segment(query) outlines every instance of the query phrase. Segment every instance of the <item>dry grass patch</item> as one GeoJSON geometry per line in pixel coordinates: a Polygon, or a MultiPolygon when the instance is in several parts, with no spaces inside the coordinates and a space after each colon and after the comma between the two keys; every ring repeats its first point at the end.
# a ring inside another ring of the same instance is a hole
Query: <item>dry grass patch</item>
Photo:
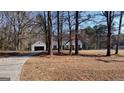
{"type": "Polygon", "coordinates": [[[26,62],[23,67],[21,76],[21,80],[124,80],[124,57],[116,56],[114,55],[110,57],[106,57],[103,55],[101,55],[102,51],[104,53],[106,52],[102,50],[99,50],[99,52],[97,52],[94,50],[88,50],[86,51],[81,51],[79,56],[74,56],[64,55],[63,56],[53,55],[52,57],[48,56],[43,56],[43,55],[35,57],[33,57],[26,62]],[[83,55],[85,54],[86,56],[83,55]]]}

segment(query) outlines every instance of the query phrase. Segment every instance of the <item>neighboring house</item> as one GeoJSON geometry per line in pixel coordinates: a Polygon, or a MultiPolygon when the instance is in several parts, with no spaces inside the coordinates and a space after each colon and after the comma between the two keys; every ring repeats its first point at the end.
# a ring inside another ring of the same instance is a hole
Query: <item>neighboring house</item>
{"type": "MultiPolygon", "coordinates": [[[[39,41],[35,43],[31,46],[31,51],[45,51],[46,49],[46,44],[43,42],[39,41]]],[[[63,41],[62,44],[63,44],[62,47],[63,50],[67,50],[70,49],[70,42],[68,41],[63,41]]],[[[53,50],[57,50],[58,48],[58,42],[57,41],[53,41],[52,44],[52,48],[53,50]]],[[[78,41],[78,46],[80,50],[81,50],[83,46],[81,40],[78,41]]],[[[75,47],[75,40],[72,40],[72,48],[74,51],[75,47]]]]}
{"type": "Polygon", "coordinates": [[[31,51],[45,51],[46,49],[46,44],[43,42],[39,41],[31,45],[31,51]]]}
{"type": "MultiPolygon", "coordinates": [[[[67,41],[64,45],[64,49],[70,49],[70,41],[67,41]]],[[[83,45],[81,41],[82,40],[78,40],[78,48],[81,50],[83,46],[83,45]]],[[[72,48],[74,51],[75,47],[75,40],[72,40],[72,48]]]]}
{"type": "MultiPolygon", "coordinates": [[[[53,47],[52,45],[53,50],[57,50],[58,48],[58,42],[57,41],[53,41],[52,43],[53,47]]],[[[64,47],[67,41],[62,41],[62,49],[64,49],[64,47]]]]}

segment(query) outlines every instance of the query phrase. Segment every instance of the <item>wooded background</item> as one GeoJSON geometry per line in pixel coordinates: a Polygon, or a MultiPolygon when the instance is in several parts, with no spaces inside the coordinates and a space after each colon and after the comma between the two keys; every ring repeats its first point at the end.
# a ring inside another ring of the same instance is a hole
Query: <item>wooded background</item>
{"type": "Polygon", "coordinates": [[[46,43],[48,54],[52,54],[52,46],[51,48],[53,36],[58,43],[58,53],[62,53],[62,41],[66,38],[70,40],[70,45],[69,54],[72,54],[72,41],[74,38],[75,42],[75,54],[78,54],[78,42],[76,42],[80,39],[83,44],[83,49],[107,49],[107,56],[110,56],[111,49],[115,49],[115,53],[118,54],[118,50],[119,46],[124,46],[123,40],[124,42],[123,27],[123,11],[91,11],[93,12],[87,11],[34,11],[3,11],[5,12],[0,12],[0,50],[12,50],[17,51],[24,50],[29,51],[31,50],[31,46],[34,42],[38,41],[42,41],[46,43]]]}

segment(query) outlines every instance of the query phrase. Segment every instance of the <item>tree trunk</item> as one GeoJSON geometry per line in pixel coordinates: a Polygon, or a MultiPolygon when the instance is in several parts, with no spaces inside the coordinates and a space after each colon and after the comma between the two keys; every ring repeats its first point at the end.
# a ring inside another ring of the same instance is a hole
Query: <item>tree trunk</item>
{"type": "Polygon", "coordinates": [[[18,49],[16,50],[20,50],[20,36],[18,31],[17,41],[17,45],[18,49]]]}
{"type": "Polygon", "coordinates": [[[58,52],[60,55],[60,23],[59,18],[60,20],[59,15],[59,11],[57,11],[57,24],[58,36],[58,52]]]}
{"type": "Polygon", "coordinates": [[[68,18],[69,30],[70,31],[69,35],[70,45],[69,54],[72,55],[72,36],[71,27],[70,16],[70,12],[68,12],[68,18]]]}
{"type": "Polygon", "coordinates": [[[119,27],[117,39],[116,49],[115,54],[118,54],[118,50],[120,38],[121,30],[122,21],[123,15],[123,11],[121,11],[119,24],[119,27]]]}
{"type": "Polygon", "coordinates": [[[51,13],[52,12],[48,11],[48,55],[52,55],[52,24],[51,17],[51,13]]]}
{"type": "Polygon", "coordinates": [[[107,56],[110,56],[111,54],[111,50],[110,52],[111,48],[111,35],[109,33],[107,36],[107,56]]]}
{"type": "Polygon", "coordinates": [[[62,38],[63,26],[63,13],[61,14],[60,27],[60,53],[62,53],[63,44],[62,43],[62,38]]]}
{"type": "Polygon", "coordinates": [[[45,39],[46,47],[46,51],[48,51],[48,35],[46,23],[46,14],[44,10],[44,25],[45,35],[45,39]]]}
{"type": "Polygon", "coordinates": [[[76,11],[76,16],[75,20],[76,18],[75,31],[75,55],[78,55],[79,51],[78,50],[78,26],[79,24],[78,19],[79,13],[80,12],[76,11]]]}
{"type": "Polygon", "coordinates": [[[112,22],[112,11],[108,11],[107,18],[107,25],[108,29],[107,40],[107,52],[106,56],[111,56],[111,34],[112,22]]]}

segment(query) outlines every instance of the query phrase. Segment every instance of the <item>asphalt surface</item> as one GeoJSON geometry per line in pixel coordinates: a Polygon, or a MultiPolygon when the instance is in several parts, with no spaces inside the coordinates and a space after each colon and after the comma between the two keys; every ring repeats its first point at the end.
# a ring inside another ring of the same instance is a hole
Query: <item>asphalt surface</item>
{"type": "Polygon", "coordinates": [[[19,81],[20,79],[21,70],[23,65],[28,59],[34,55],[38,54],[38,52],[33,52],[35,53],[29,53],[22,55],[18,55],[13,57],[1,58],[0,59],[0,81],[19,81]]]}

